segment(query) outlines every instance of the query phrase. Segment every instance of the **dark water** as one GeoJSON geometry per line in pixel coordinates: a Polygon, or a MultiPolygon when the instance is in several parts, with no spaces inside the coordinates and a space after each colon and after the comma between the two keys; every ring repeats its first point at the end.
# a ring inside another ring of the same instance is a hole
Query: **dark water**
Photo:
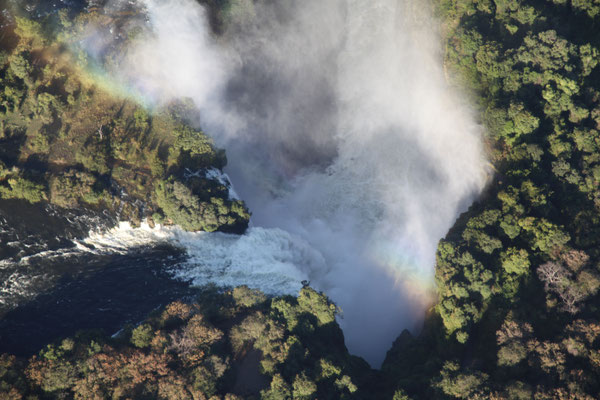
{"type": "Polygon", "coordinates": [[[74,247],[72,240],[85,238],[91,229],[106,229],[116,225],[115,218],[100,212],[77,210],[66,210],[47,204],[30,204],[24,201],[10,200],[0,200],[0,261],[9,259],[16,261],[28,256],[42,252],[70,248],[74,247]]]}
{"type": "Polygon", "coordinates": [[[138,322],[154,309],[177,299],[192,296],[196,291],[186,283],[172,279],[166,270],[184,261],[187,256],[182,250],[166,244],[131,249],[128,254],[99,254],[78,250],[73,241],[86,237],[90,229],[105,229],[114,225],[115,221],[105,215],[88,212],[63,210],[45,205],[34,205],[13,201],[0,201],[0,352],[7,352],[22,356],[32,355],[49,343],[74,334],[80,329],[101,329],[111,335],[126,324],[138,322]]]}
{"type": "Polygon", "coordinates": [[[61,276],[53,287],[38,295],[33,299],[12,309],[0,321],[0,352],[7,352],[22,356],[29,356],[37,352],[47,344],[67,336],[71,336],[81,329],[101,329],[111,335],[128,323],[136,324],[154,309],[177,299],[192,296],[196,291],[187,284],[171,279],[164,269],[182,261],[185,257],[179,250],[168,247],[163,248],[139,249],[137,254],[94,257],[84,261],[86,265],[71,265],[71,270],[61,276]]]}
{"type": "MultiPolygon", "coordinates": [[[[61,209],[48,204],[34,205],[19,201],[0,200],[0,353],[6,352],[21,356],[29,356],[37,352],[47,344],[73,334],[82,329],[101,329],[112,335],[128,323],[136,323],[145,318],[149,312],[174,300],[193,296],[197,291],[184,282],[172,279],[166,271],[186,259],[184,252],[167,244],[134,249],[127,255],[117,254],[111,255],[87,253],[77,249],[75,241],[85,238],[91,230],[105,230],[117,224],[115,218],[100,212],[61,209]]],[[[13,7],[31,17],[44,17],[66,7],[73,14],[105,5],[108,0],[0,0],[0,12],[7,19],[6,6],[13,7]]]]}

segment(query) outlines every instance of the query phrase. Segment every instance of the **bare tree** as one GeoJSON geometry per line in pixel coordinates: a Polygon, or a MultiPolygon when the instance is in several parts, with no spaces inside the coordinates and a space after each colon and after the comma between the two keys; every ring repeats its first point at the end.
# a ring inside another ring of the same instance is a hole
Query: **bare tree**
{"type": "Polygon", "coordinates": [[[540,265],[537,270],[537,273],[541,281],[544,282],[544,287],[546,291],[555,291],[557,287],[562,286],[564,281],[569,279],[570,272],[565,268],[561,265],[555,262],[547,262],[547,263],[540,265]]]}
{"type": "Polygon", "coordinates": [[[557,293],[562,301],[564,310],[572,314],[577,313],[580,309],[579,303],[587,297],[585,291],[572,281],[572,284],[567,286],[562,290],[557,293]]]}
{"type": "Polygon", "coordinates": [[[571,279],[573,274],[561,264],[554,262],[548,262],[538,266],[537,273],[541,281],[544,282],[544,288],[546,292],[553,293],[559,297],[562,303],[562,309],[572,314],[577,313],[580,308],[579,304],[587,297],[587,293],[578,283],[571,279]]]}

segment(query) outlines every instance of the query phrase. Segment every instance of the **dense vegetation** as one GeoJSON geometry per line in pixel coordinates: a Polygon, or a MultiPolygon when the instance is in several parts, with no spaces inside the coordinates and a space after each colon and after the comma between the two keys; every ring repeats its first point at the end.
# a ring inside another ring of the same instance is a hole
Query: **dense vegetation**
{"type": "Polygon", "coordinates": [[[5,13],[1,22],[3,26],[0,49],[0,198],[14,198],[32,202],[47,201],[65,208],[85,207],[112,211],[117,217],[136,223],[147,217],[178,224],[189,230],[218,230],[240,232],[248,225],[249,213],[240,200],[230,198],[228,188],[212,174],[197,174],[223,168],[226,162],[224,152],[214,147],[211,140],[200,131],[190,128],[184,117],[191,106],[184,101],[168,105],[152,112],[134,101],[114,94],[109,85],[100,83],[102,76],[89,73],[92,65],[83,52],[76,54],[71,50],[81,39],[82,32],[96,19],[110,17],[93,13],[77,16],[74,20],[64,11],[37,21],[5,13]]]}
{"type": "Polygon", "coordinates": [[[600,277],[600,67],[600,2],[588,0],[439,0],[436,7],[445,25],[447,74],[470,92],[480,110],[493,163],[497,170],[496,180],[481,200],[462,216],[438,248],[436,274],[440,298],[421,337],[401,336],[388,356],[385,369],[417,398],[588,399],[600,397],[599,321],[598,316],[600,277]]]}
{"type": "MultiPolygon", "coordinates": [[[[248,396],[269,399],[301,398],[488,399],[600,399],[600,66],[600,3],[596,0],[434,0],[445,38],[447,77],[473,98],[486,130],[485,140],[497,177],[480,200],[463,215],[438,247],[436,273],[439,298],[418,338],[403,331],[389,351],[381,372],[371,371],[361,360],[348,355],[334,317],[336,308],[323,296],[306,287],[297,298],[268,298],[244,287],[225,293],[210,293],[193,304],[174,303],[134,328],[126,329],[114,338],[86,333],[51,345],[27,362],[7,355],[0,357],[0,395],[16,398],[196,398],[248,396]]],[[[116,207],[111,182],[148,205],[145,212],[192,229],[210,230],[244,226],[248,214],[241,203],[228,199],[226,188],[209,179],[186,178],[185,169],[222,168],[225,159],[204,136],[184,125],[185,104],[175,104],[151,114],[131,101],[116,98],[85,78],[85,74],[62,44],[76,37],[78,24],[86,24],[88,16],[63,29],[69,35],[50,35],[48,26],[19,18],[1,40],[1,78],[0,197],[51,202],[63,206],[116,207]]],[[[206,1],[215,30],[220,30],[236,1],[206,1]]]]}
{"type": "Polygon", "coordinates": [[[175,302],[156,312],[140,325],[126,328],[113,338],[94,332],[83,332],[76,336],[48,346],[27,362],[8,355],[0,355],[0,398],[7,399],[104,399],[108,398],[215,399],[231,400],[244,398],[279,399],[312,399],[377,398],[376,393],[362,392],[359,387],[370,381],[373,374],[363,360],[349,355],[344,345],[342,332],[335,322],[336,308],[325,296],[305,287],[297,298],[289,297],[268,299],[260,292],[241,286],[223,294],[209,288],[193,303],[175,302]]]}

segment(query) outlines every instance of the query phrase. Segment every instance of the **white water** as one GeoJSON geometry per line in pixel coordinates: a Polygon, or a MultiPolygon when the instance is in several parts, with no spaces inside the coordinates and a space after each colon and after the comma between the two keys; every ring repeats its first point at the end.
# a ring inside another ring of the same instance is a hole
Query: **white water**
{"type": "Polygon", "coordinates": [[[241,198],[246,200],[253,213],[253,227],[243,236],[184,233],[176,229],[134,230],[136,234],[112,237],[119,243],[137,243],[141,230],[148,240],[168,240],[186,248],[191,259],[174,273],[199,284],[213,282],[223,286],[245,284],[273,294],[297,293],[302,279],[309,279],[314,287],[324,291],[343,309],[344,317],[340,322],[350,351],[366,358],[373,366],[379,366],[391,343],[405,327],[416,331],[431,300],[436,244],[484,186],[486,175],[478,128],[467,107],[445,82],[435,24],[424,5],[413,0],[314,0],[267,2],[236,1],[225,36],[218,42],[210,35],[203,9],[192,0],[144,0],[153,35],[128,52],[116,74],[156,103],[180,96],[192,97],[200,110],[200,123],[228,152],[228,171],[241,198]]]}
{"type": "Polygon", "coordinates": [[[101,254],[126,254],[131,248],[163,243],[167,243],[186,250],[189,256],[187,261],[171,271],[175,277],[199,286],[209,283],[214,283],[220,286],[234,286],[246,284],[252,287],[259,287],[269,295],[296,294],[302,286],[301,281],[309,277],[296,266],[303,265],[318,270],[325,267],[323,258],[304,241],[278,229],[251,228],[242,236],[222,233],[186,232],[177,227],[166,227],[158,225],[152,228],[145,222],[138,228],[131,227],[129,223],[121,222],[119,226],[103,234],[91,233],[89,237],[77,244],[80,251],[101,254]]]}

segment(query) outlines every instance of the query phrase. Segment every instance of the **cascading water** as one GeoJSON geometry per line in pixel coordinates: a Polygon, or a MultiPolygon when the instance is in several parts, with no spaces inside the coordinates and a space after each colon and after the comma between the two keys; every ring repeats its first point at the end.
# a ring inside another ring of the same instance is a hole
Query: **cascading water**
{"type": "MultiPolygon", "coordinates": [[[[404,328],[416,330],[432,300],[436,245],[486,183],[485,163],[477,126],[467,107],[445,82],[436,28],[425,5],[412,0],[329,0],[232,1],[223,35],[217,41],[210,33],[203,8],[192,0],[141,0],[151,34],[126,52],[109,74],[154,104],[176,97],[191,97],[199,108],[199,123],[227,151],[230,162],[227,170],[239,194],[253,211],[252,226],[244,236],[183,232],[174,228],[122,230],[89,239],[96,249],[104,243],[127,242],[132,234],[136,243],[168,240],[186,249],[188,260],[170,267],[174,275],[200,285],[210,282],[225,286],[244,284],[275,294],[296,294],[304,278],[331,297],[344,311],[340,320],[349,350],[379,367],[392,342],[404,328]]],[[[91,55],[100,54],[110,42],[110,27],[102,27],[83,44],[91,55]]],[[[121,2],[111,2],[110,7],[120,7],[121,2]]]]}
{"type": "Polygon", "coordinates": [[[146,7],[155,37],[131,52],[130,62],[151,51],[153,60],[138,70],[132,62],[119,73],[129,83],[134,70],[137,88],[154,99],[180,95],[193,98],[200,109],[200,125],[228,150],[229,172],[238,192],[253,212],[253,228],[243,237],[235,239],[224,235],[203,235],[186,245],[192,260],[178,271],[178,275],[197,278],[195,283],[246,284],[272,292],[295,293],[304,277],[316,288],[324,291],[343,309],[342,325],[350,351],[366,358],[374,366],[379,365],[392,342],[403,328],[416,329],[432,297],[436,244],[482,188],[486,175],[478,128],[467,108],[446,84],[435,24],[429,17],[427,6],[408,0],[360,1],[356,0],[255,2],[244,0],[232,2],[225,31],[218,45],[208,37],[206,23],[200,24],[188,16],[203,16],[201,8],[189,0],[146,0],[146,7]],[[163,52],[163,48],[179,48],[179,56],[163,52]],[[157,83],[156,72],[169,79],[157,83]],[[205,72],[217,68],[220,72],[212,77],[205,72]],[[152,93],[143,90],[150,85],[152,93]]]}

